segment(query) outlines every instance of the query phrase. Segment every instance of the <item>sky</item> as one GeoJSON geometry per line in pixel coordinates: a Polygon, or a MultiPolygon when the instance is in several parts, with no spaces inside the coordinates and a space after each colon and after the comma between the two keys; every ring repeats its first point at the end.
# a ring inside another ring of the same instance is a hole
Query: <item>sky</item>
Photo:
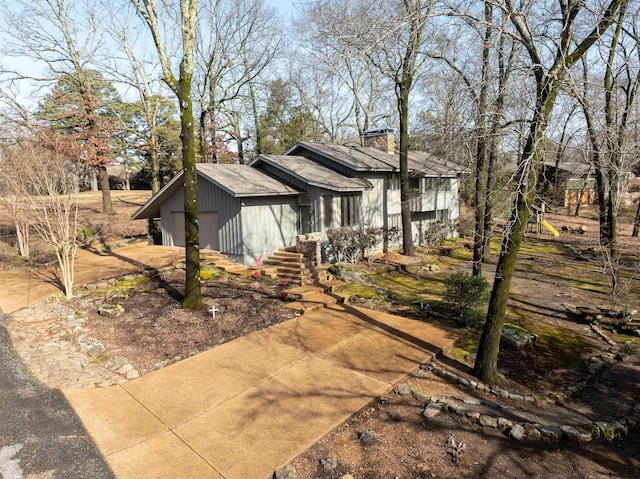
{"type": "Polygon", "coordinates": [[[295,0],[266,0],[266,4],[267,3],[274,6],[279,9],[282,13],[286,14],[290,14],[294,9],[293,2],[295,0]]]}

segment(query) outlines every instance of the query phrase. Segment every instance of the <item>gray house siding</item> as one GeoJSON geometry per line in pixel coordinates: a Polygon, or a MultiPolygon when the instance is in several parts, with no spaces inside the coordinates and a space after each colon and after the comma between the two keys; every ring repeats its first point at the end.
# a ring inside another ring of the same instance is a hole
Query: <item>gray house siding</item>
{"type": "MultiPolygon", "coordinates": [[[[242,258],[242,228],[240,220],[240,199],[234,197],[205,179],[198,177],[198,207],[200,212],[217,212],[219,250],[223,253],[228,255],[234,259],[242,258]]],[[[180,188],[161,205],[161,220],[163,245],[174,246],[175,242],[173,236],[174,227],[173,222],[173,212],[184,212],[184,199],[183,190],[180,188]]]]}
{"type": "Polygon", "coordinates": [[[242,232],[241,257],[240,261],[247,265],[255,265],[258,257],[265,259],[278,249],[295,245],[295,239],[297,232],[297,197],[262,197],[260,198],[244,198],[240,216],[242,221],[245,226],[242,232]]]}

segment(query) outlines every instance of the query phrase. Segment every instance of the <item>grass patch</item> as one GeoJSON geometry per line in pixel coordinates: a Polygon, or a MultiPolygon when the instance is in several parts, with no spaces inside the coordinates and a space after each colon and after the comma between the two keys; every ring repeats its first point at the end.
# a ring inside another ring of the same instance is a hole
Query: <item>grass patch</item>
{"type": "Polygon", "coordinates": [[[557,369],[575,368],[579,366],[586,356],[592,353],[595,349],[594,345],[587,339],[583,336],[565,327],[520,320],[515,320],[515,324],[539,336],[534,348],[536,353],[533,357],[536,364],[541,370],[546,370],[551,371],[557,369]]]}
{"type": "Polygon", "coordinates": [[[202,268],[200,272],[200,277],[202,281],[208,281],[216,279],[221,275],[220,271],[216,269],[208,268],[202,268]]]}
{"type": "Polygon", "coordinates": [[[396,272],[377,277],[375,281],[377,285],[390,290],[395,298],[409,302],[414,301],[429,301],[440,300],[445,289],[443,282],[444,277],[434,276],[423,277],[423,278],[396,272]]]}
{"type": "Polygon", "coordinates": [[[144,283],[150,279],[143,275],[138,276],[138,277],[130,279],[126,279],[118,280],[115,287],[118,288],[129,289],[144,283]]]}
{"type": "Polygon", "coordinates": [[[369,299],[382,302],[388,300],[387,296],[384,292],[377,289],[371,286],[360,284],[354,283],[340,289],[345,293],[354,298],[369,299]]]}

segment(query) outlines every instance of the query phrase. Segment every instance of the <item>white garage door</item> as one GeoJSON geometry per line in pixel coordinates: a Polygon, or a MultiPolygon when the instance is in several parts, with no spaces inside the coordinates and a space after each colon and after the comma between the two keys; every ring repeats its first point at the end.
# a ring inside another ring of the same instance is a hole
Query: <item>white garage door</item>
{"type": "MultiPolygon", "coordinates": [[[[199,212],[200,236],[200,249],[210,249],[219,250],[217,212],[199,212]]],[[[173,233],[173,245],[185,247],[185,224],[183,211],[172,211],[173,233]]]]}

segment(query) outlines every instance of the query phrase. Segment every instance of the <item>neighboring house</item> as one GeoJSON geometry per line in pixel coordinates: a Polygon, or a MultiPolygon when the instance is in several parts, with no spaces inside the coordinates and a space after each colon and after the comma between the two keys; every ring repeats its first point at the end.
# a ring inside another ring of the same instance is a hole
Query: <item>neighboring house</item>
{"type": "Polygon", "coordinates": [[[554,162],[543,162],[540,167],[539,184],[542,194],[552,200],[558,206],[566,207],[570,205],[583,204],[594,204],[597,200],[595,179],[592,167],[588,164],[576,162],[561,162],[557,164],[554,162]]]}
{"type": "MultiPolygon", "coordinates": [[[[328,229],[343,227],[401,227],[399,155],[393,150],[394,140],[391,130],[383,129],[368,132],[365,144],[377,146],[336,145],[302,142],[296,144],[282,155],[259,155],[248,165],[198,164],[198,198],[200,213],[200,247],[215,249],[246,265],[252,265],[279,249],[296,245],[296,235],[319,233],[324,240],[328,229]]],[[[421,242],[424,230],[434,221],[455,221],[459,215],[459,176],[467,170],[457,165],[445,163],[424,152],[411,151],[409,157],[413,233],[417,243],[421,242]]],[[[132,218],[161,218],[163,245],[184,245],[184,224],[182,182],[180,173],[139,210],[132,218]]]]}

